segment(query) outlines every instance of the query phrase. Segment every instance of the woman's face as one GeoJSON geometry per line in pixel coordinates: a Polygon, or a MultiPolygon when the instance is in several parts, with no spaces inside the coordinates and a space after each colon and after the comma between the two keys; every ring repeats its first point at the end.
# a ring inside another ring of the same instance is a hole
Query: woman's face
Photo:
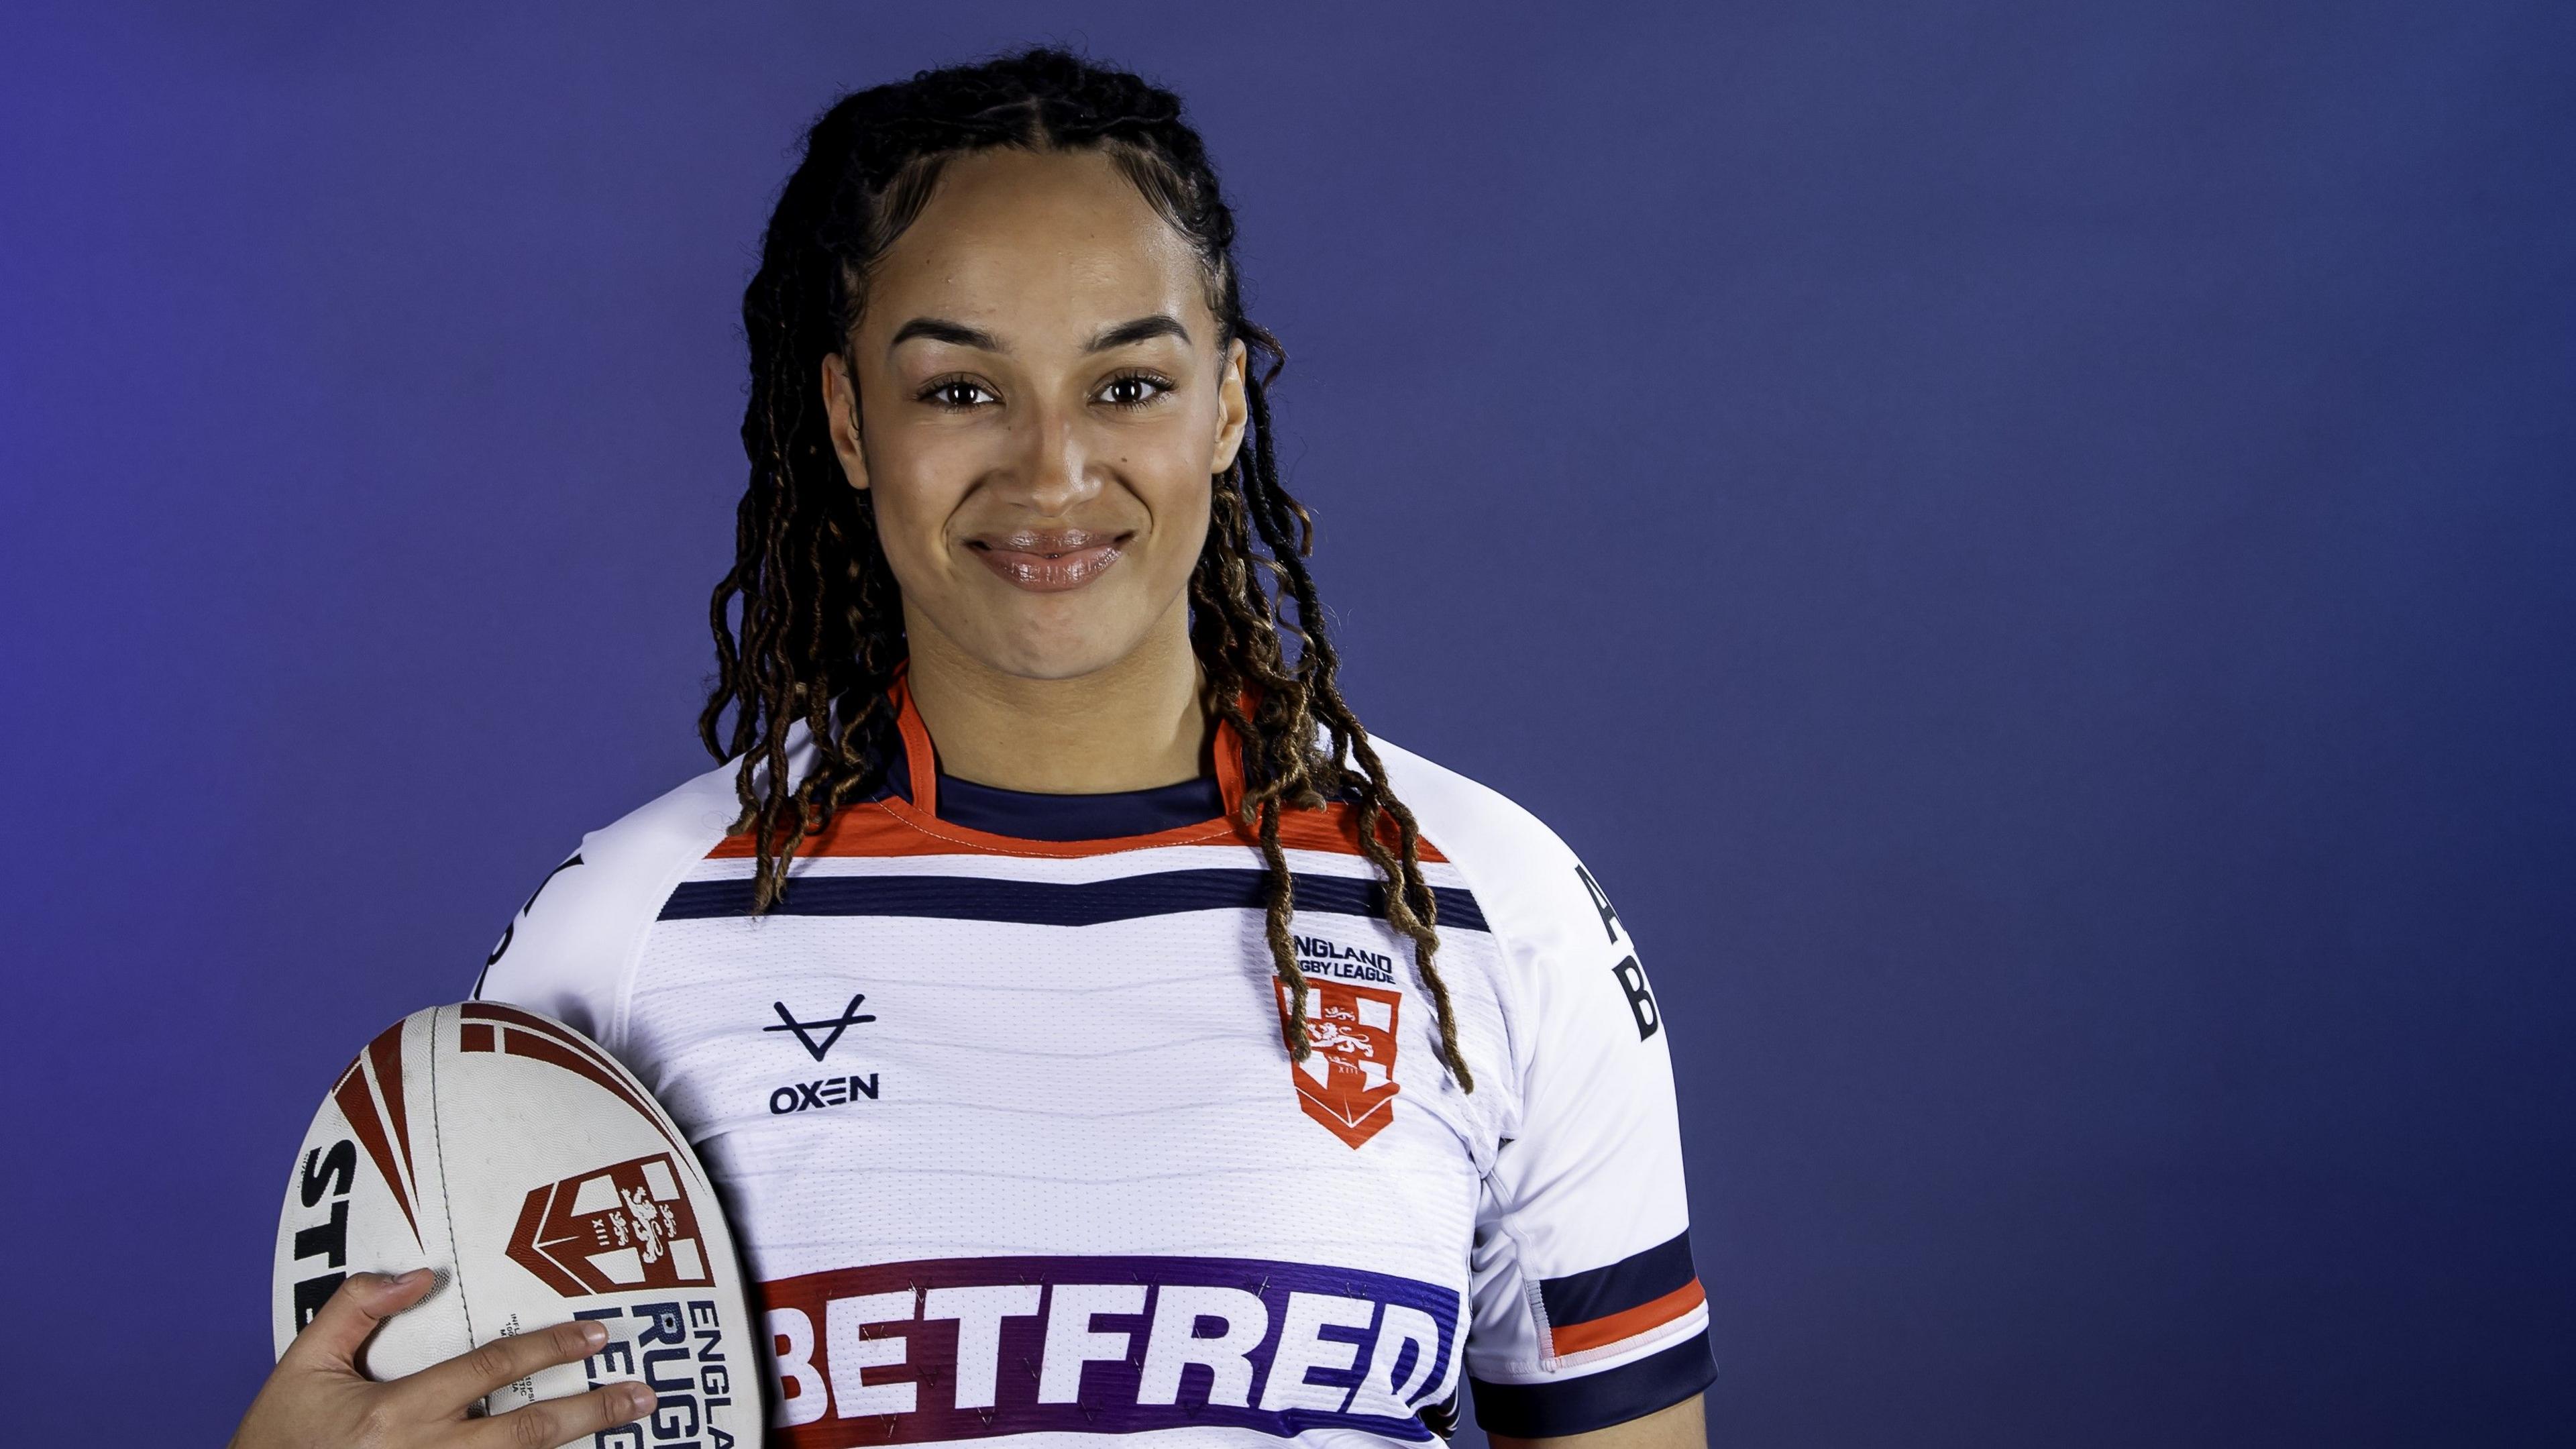
{"type": "Polygon", "coordinates": [[[913,649],[954,651],[1003,674],[1040,680],[1079,677],[1120,662],[1163,630],[1186,642],[1186,587],[1208,527],[1212,475],[1231,465],[1245,422],[1242,343],[1220,356],[1197,257],[1105,155],[1095,151],[1036,153],[1005,149],[972,153],[950,162],[921,214],[879,261],[851,346],[857,403],[841,358],[825,359],[822,380],[838,454],[852,486],[870,491],[883,548],[901,590],[913,649]]]}

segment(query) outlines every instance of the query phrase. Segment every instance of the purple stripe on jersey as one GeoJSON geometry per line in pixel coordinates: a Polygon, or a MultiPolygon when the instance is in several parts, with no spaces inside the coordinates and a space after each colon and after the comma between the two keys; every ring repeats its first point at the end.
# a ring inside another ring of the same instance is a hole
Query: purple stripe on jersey
{"type": "Polygon", "coordinates": [[[1460,1291],[1391,1275],[1321,1265],[1223,1258],[1047,1256],[929,1260],[829,1271],[759,1285],[771,1337],[777,1442],[798,1449],[936,1441],[1046,1431],[1121,1433],[1198,1426],[1241,1428],[1287,1437],[1315,1428],[1350,1429],[1417,1441],[1434,1437],[1418,1415],[1442,1401],[1458,1337],[1460,1291]]]}

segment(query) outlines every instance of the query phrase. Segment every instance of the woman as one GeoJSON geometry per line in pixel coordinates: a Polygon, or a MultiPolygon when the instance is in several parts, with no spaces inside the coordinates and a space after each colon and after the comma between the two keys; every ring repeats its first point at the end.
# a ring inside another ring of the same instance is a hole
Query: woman
{"type": "MultiPolygon", "coordinates": [[[[1281,352],[1242,312],[1230,212],[1171,94],[1057,51],[1039,50],[850,95],[819,121],[777,207],[744,309],[753,362],[737,560],[713,600],[720,677],[700,731],[722,765],[585,839],[511,923],[477,991],[572,1021],[630,1063],[688,1130],[721,1185],[770,1320],[778,1437],[798,1446],[1191,1430],[1195,1441],[1424,1439],[1449,1426],[1462,1376],[1500,1442],[1584,1434],[1623,1447],[1701,1442],[1699,1393],[1713,1373],[1691,1260],[1666,1039],[1624,929],[1590,875],[1545,827],[1494,793],[1368,736],[1342,699],[1311,576],[1307,515],[1278,483],[1264,392],[1281,352]]],[[[471,1397],[589,1347],[569,1326],[379,1386],[348,1367],[371,1324],[419,1299],[427,1279],[354,1278],[282,1362],[236,1440],[243,1445],[554,1443],[632,1420],[649,1402],[617,1387],[472,1423],[471,1397]]]]}

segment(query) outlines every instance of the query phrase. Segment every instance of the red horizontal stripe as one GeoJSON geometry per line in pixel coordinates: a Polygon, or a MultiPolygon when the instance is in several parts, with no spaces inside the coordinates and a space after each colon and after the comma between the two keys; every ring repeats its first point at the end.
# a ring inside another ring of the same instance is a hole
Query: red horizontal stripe
{"type": "Polygon", "coordinates": [[[1680,1289],[1621,1312],[1578,1323],[1552,1326],[1550,1338],[1553,1355],[1560,1358],[1619,1342],[1678,1319],[1705,1302],[1704,1290],[1696,1278],[1680,1289]]]}
{"type": "MultiPolygon", "coordinates": [[[[981,854],[1073,859],[1144,849],[1205,844],[1257,844],[1257,835],[1227,818],[1152,834],[1095,841],[1038,841],[989,834],[928,816],[897,796],[842,806],[824,828],[801,842],[798,856],[879,857],[981,854]]],[[[1336,801],[1324,807],[1283,811],[1279,835],[1284,848],[1362,856],[1356,808],[1336,801]]],[[[754,854],[753,838],[747,833],[724,837],[707,853],[709,859],[746,859],[754,854]]],[[[1418,843],[1418,859],[1436,863],[1446,857],[1426,838],[1418,843]]],[[[1381,818],[1381,838],[1393,849],[1395,830],[1381,818]]]]}

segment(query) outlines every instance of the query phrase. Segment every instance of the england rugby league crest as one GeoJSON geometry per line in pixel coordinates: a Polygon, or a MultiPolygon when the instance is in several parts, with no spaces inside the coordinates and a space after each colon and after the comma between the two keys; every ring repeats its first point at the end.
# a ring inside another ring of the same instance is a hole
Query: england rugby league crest
{"type": "MultiPolygon", "coordinates": [[[[1302,1110],[1356,1150],[1392,1121],[1392,1101],[1401,1089],[1393,1077],[1397,1044],[1396,1024],[1401,995],[1391,990],[1309,979],[1305,986],[1310,1054],[1304,1062],[1290,1065],[1302,1110]]],[[[1273,978],[1284,1032],[1292,1016],[1293,1003],[1286,980],[1273,978]]]]}
{"type": "Polygon", "coordinates": [[[657,1155],[616,1164],[530,1191],[507,1247],[506,1255],[568,1298],[640,1288],[700,1287],[712,1282],[694,1214],[669,1156],[657,1155]]]}

